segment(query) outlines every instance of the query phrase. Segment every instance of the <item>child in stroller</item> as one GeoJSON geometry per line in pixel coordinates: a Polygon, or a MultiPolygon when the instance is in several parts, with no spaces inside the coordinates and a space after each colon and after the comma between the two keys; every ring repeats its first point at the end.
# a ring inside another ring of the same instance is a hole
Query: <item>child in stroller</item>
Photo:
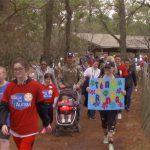
{"type": "Polygon", "coordinates": [[[60,91],[60,97],[59,95],[56,111],[56,131],[57,133],[57,129],[61,127],[68,128],[72,128],[77,129],[78,132],[80,132],[79,119],[80,115],[79,114],[80,110],[77,92],[71,89],[64,89],[60,91]]]}
{"type": "Polygon", "coordinates": [[[68,97],[69,96],[66,95],[62,96],[62,100],[58,102],[58,109],[60,113],[61,117],[61,122],[63,123],[67,123],[65,122],[71,123],[71,114],[74,108],[73,105],[73,99],[68,97]],[[65,117],[66,115],[66,119],[65,117]]]}

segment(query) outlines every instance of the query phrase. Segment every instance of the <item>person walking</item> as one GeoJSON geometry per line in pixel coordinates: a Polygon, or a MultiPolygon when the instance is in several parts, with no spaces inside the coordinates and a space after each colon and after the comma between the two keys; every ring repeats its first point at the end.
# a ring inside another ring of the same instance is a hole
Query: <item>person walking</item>
{"type": "Polygon", "coordinates": [[[12,66],[13,68],[15,79],[9,83],[3,95],[0,108],[0,123],[2,126],[2,131],[4,135],[9,135],[9,132],[13,137],[15,143],[16,143],[18,150],[32,150],[35,139],[35,135],[39,134],[38,133],[38,112],[42,120],[45,120],[45,125],[49,130],[49,119],[45,114],[45,109],[43,108],[44,100],[40,84],[36,81],[31,79],[27,76],[29,67],[27,61],[21,58],[16,58],[18,59],[15,59],[12,66]],[[6,123],[8,113],[10,113],[10,132],[6,123]]]}
{"type": "Polygon", "coordinates": [[[47,72],[48,73],[52,74],[52,81],[56,86],[57,84],[55,77],[54,70],[54,69],[49,67],[46,59],[47,58],[41,57],[40,62],[40,66],[37,66],[35,69],[35,78],[34,76],[35,80],[36,80],[40,83],[43,83],[44,81],[44,76],[47,72]]]}
{"type": "MultiPolygon", "coordinates": [[[[114,144],[113,146],[114,141],[114,137],[116,125],[117,120],[116,117],[117,119],[118,110],[102,110],[104,111],[100,111],[99,110],[102,124],[102,126],[104,134],[104,144],[109,144],[109,150],[114,150],[114,144]]],[[[113,79],[117,78],[115,76],[115,66],[114,62],[109,61],[107,62],[106,63],[104,67],[104,74],[103,79],[113,79]]],[[[121,95],[125,95],[126,93],[126,91],[124,90],[120,92],[123,94],[121,95]]]]}
{"type": "MultiPolygon", "coordinates": [[[[10,82],[6,81],[7,73],[6,74],[6,69],[4,67],[0,66],[0,104],[3,96],[3,94],[9,83],[10,82]]],[[[6,135],[3,134],[1,130],[0,131],[0,150],[10,150],[10,144],[9,140],[10,138],[10,134],[6,135]]],[[[6,122],[9,129],[10,124],[9,117],[9,116],[8,114],[7,122],[6,122]]]]}
{"type": "MultiPolygon", "coordinates": [[[[120,55],[116,55],[115,58],[116,68],[117,66],[116,75],[119,76],[121,78],[126,78],[128,75],[128,70],[122,59],[120,55]]],[[[122,111],[118,111],[118,119],[122,119],[122,111]]]]}
{"type": "MultiPolygon", "coordinates": [[[[60,89],[61,90],[65,89],[70,89],[76,93],[76,91],[78,96],[79,106],[77,108],[77,112],[78,120],[79,122],[81,111],[81,103],[82,99],[80,91],[84,81],[84,77],[83,72],[81,66],[78,65],[74,62],[76,61],[75,58],[75,54],[72,52],[68,52],[67,54],[67,58],[65,64],[62,68],[60,72],[58,74],[58,85],[60,89]]],[[[61,94],[61,92],[60,90],[60,94],[61,94]]]]}
{"type": "Polygon", "coordinates": [[[75,56],[73,52],[68,52],[67,55],[66,63],[65,64],[62,68],[58,75],[58,85],[60,89],[67,88],[71,88],[80,89],[84,81],[84,78],[82,68],[78,65],[76,65],[75,60],[75,56]]]}
{"type": "Polygon", "coordinates": [[[130,61],[129,59],[125,59],[124,62],[126,66],[126,67],[128,70],[128,76],[125,77],[125,88],[126,92],[125,101],[125,108],[127,111],[127,113],[130,109],[131,101],[131,97],[133,90],[133,88],[137,89],[137,80],[136,73],[132,66],[130,66],[130,61]]]}
{"type": "MultiPolygon", "coordinates": [[[[52,75],[50,73],[46,73],[44,76],[44,83],[41,84],[42,88],[42,93],[44,97],[45,102],[44,100],[45,105],[44,105],[47,115],[50,119],[50,124],[52,124],[53,120],[53,109],[57,108],[56,107],[57,102],[59,94],[59,92],[57,88],[52,82],[52,75]]],[[[43,128],[41,132],[42,134],[46,133],[45,121],[44,123],[43,121],[43,128]]]]}
{"type": "MultiPolygon", "coordinates": [[[[83,92],[82,92],[85,96],[85,105],[88,105],[88,94],[86,90],[85,91],[86,87],[90,86],[89,85],[89,80],[93,78],[98,78],[100,76],[100,72],[101,72],[99,68],[99,59],[94,59],[94,61],[92,67],[87,68],[84,73],[85,81],[83,85],[83,92]]],[[[91,119],[95,119],[95,112],[97,111],[93,110],[88,110],[88,118],[91,119]]]]}

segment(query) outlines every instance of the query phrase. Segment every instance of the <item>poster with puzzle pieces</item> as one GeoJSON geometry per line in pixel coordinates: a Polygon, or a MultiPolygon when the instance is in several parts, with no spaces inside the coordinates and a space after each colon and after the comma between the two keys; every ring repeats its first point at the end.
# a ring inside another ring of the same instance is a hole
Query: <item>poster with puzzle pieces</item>
{"type": "Polygon", "coordinates": [[[125,80],[122,78],[117,78],[111,79],[107,78],[103,79],[104,78],[98,78],[96,79],[92,78],[91,80],[90,78],[89,85],[88,102],[88,109],[95,110],[123,110],[125,108],[124,101],[124,95],[120,92],[125,90],[125,80]]]}

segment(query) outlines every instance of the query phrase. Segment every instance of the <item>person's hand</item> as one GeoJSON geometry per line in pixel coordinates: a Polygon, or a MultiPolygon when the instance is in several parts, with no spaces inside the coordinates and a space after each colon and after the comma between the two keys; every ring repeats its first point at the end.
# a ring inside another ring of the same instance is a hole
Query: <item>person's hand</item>
{"type": "Polygon", "coordinates": [[[120,92],[123,93],[121,94],[125,96],[126,95],[126,91],[124,90],[120,92]]]}
{"type": "Polygon", "coordinates": [[[80,85],[76,84],[76,89],[80,89],[80,85]]]}
{"type": "Polygon", "coordinates": [[[64,84],[61,84],[60,87],[60,89],[62,89],[66,87],[64,84]]]}
{"type": "Polygon", "coordinates": [[[137,85],[134,89],[135,92],[137,92],[138,88],[137,90],[137,85]]]}
{"type": "Polygon", "coordinates": [[[7,126],[8,125],[3,125],[1,131],[2,129],[2,133],[5,135],[9,135],[9,130],[7,126]]]}
{"type": "Polygon", "coordinates": [[[87,78],[91,78],[91,76],[92,75],[88,74],[84,77],[87,78]]]}
{"type": "Polygon", "coordinates": [[[89,92],[90,88],[88,86],[86,89],[86,92],[90,93],[89,92]]]}
{"type": "Polygon", "coordinates": [[[80,89],[80,85],[77,84],[72,87],[76,90],[79,90],[80,89]]]}

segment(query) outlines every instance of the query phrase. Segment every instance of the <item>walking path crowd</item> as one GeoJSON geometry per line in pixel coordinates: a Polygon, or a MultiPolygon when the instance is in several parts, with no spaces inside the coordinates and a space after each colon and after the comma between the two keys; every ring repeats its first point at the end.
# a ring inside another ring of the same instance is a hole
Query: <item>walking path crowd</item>
{"type": "MultiPolygon", "coordinates": [[[[60,122],[64,125],[73,123],[71,113],[66,114],[66,109],[72,112],[74,107],[69,99],[69,95],[62,95],[61,90],[71,89],[77,92],[77,97],[79,104],[77,108],[77,114],[78,130],[80,127],[79,123],[80,121],[82,100],[84,102],[84,106],[88,107],[89,80],[93,78],[107,78],[111,79],[120,78],[125,78],[125,90],[120,92],[125,96],[125,110],[129,113],[132,100],[131,98],[133,90],[137,91],[137,77],[136,64],[131,58],[122,59],[120,55],[113,56],[109,56],[108,53],[103,53],[103,55],[95,58],[89,54],[80,58],[80,62],[77,60],[73,52],[69,52],[67,55],[66,63],[62,65],[60,63],[53,68],[50,68],[45,58],[41,56],[40,65],[38,66],[31,67],[25,59],[21,58],[16,58],[12,64],[12,68],[14,75],[14,81],[6,81],[7,75],[5,67],[0,66],[0,127],[1,125],[0,138],[1,150],[10,150],[9,141],[11,135],[18,149],[19,150],[32,150],[35,139],[35,137],[38,133],[38,124],[39,126],[38,118],[40,117],[43,126],[40,132],[41,134],[45,134],[47,132],[54,132],[55,128],[52,124],[55,120],[53,117],[57,111],[60,113],[60,122]],[[58,111],[58,105],[60,106],[58,111]],[[60,100],[60,95],[61,97],[61,103],[60,100]]],[[[114,150],[114,137],[117,132],[116,124],[118,119],[122,119],[122,111],[114,110],[105,111],[99,111],[104,134],[103,143],[108,144],[109,150],[114,150]]],[[[148,60],[146,56],[140,63],[141,72],[148,71],[148,60]]],[[[87,110],[87,117],[91,120],[95,120],[95,110],[87,110]]]]}

